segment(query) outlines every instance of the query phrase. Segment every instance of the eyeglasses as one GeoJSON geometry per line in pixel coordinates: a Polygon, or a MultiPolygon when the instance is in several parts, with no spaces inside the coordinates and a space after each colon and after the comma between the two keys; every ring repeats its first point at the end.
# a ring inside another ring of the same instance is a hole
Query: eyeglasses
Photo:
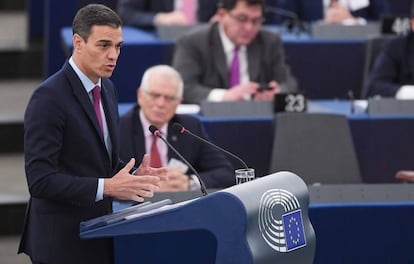
{"type": "Polygon", "coordinates": [[[242,25],[244,25],[250,22],[253,26],[257,27],[264,23],[265,19],[264,17],[250,18],[247,16],[242,14],[236,15],[234,15],[229,12],[228,11],[229,16],[235,20],[238,23],[242,25]]]}
{"type": "Polygon", "coordinates": [[[164,95],[159,93],[148,91],[144,91],[149,97],[150,99],[155,101],[156,100],[162,97],[166,102],[171,103],[179,99],[180,98],[176,96],[164,95]]]}

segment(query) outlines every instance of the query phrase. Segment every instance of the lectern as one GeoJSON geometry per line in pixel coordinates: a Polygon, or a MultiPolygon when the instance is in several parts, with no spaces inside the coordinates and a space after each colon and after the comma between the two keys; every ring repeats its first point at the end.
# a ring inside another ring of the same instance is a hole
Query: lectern
{"type": "Polygon", "coordinates": [[[284,171],[272,174],[191,200],[174,204],[167,200],[139,205],[112,214],[82,222],[80,236],[84,239],[91,239],[103,237],[114,237],[116,263],[220,263],[226,264],[261,263],[313,263],[316,243],[314,230],[309,220],[308,212],[309,196],[306,184],[296,175],[290,172],[284,171]]]}

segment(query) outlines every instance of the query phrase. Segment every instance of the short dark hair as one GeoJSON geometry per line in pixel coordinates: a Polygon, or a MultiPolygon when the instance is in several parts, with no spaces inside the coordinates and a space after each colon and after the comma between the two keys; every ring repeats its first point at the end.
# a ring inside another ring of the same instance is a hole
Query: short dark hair
{"type": "Polygon", "coordinates": [[[100,4],[89,4],[78,10],[74,18],[72,26],[73,34],[79,34],[86,42],[89,36],[91,28],[95,25],[105,25],[109,26],[113,28],[119,28],[122,24],[122,20],[115,11],[104,5],[100,4]]]}
{"type": "Polygon", "coordinates": [[[237,2],[242,1],[246,2],[247,5],[260,5],[264,10],[265,2],[264,0],[220,0],[218,4],[219,9],[220,8],[223,8],[227,10],[230,10],[234,9],[237,4],[237,2]]]}

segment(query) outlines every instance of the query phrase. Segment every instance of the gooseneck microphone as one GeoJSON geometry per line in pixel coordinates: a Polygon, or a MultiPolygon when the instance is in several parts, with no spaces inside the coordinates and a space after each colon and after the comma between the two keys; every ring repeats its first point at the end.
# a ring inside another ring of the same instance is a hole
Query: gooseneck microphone
{"type": "Polygon", "coordinates": [[[178,132],[181,134],[186,133],[209,145],[217,149],[234,158],[241,162],[243,166],[247,169],[249,168],[247,165],[241,158],[234,154],[222,148],[195,134],[185,128],[180,124],[176,122],[173,124],[173,128],[178,132]]]}
{"type": "Polygon", "coordinates": [[[290,31],[298,30],[300,31],[295,33],[305,32],[309,32],[308,27],[306,23],[300,20],[297,14],[296,13],[289,10],[272,6],[268,5],[265,5],[264,8],[265,13],[269,13],[280,16],[288,18],[287,23],[285,22],[284,24],[286,28],[290,31]]]}
{"type": "Polygon", "coordinates": [[[155,125],[150,125],[149,127],[149,131],[154,135],[159,138],[172,150],[173,150],[176,155],[191,169],[196,176],[198,180],[200,183],[200,189],[204,196],[208,194],[207,190],[204,183],[201,178],[197,171],[194,168],[175,148],[165,139],[159,129],[154,126],[155,125]]]}
{"type": "Polygon", "coordinates": [[[351,104],[350,105],[350,113],[353,114],[355,113],[355,107],[354,102],[355,104],[355,99],[354,94],[352,90],[349,90],[348,92],[348,96],[351,104]]]}
{"type": "Polygon", "coordinates": [[[283,16],[289,18],[293,20],[298,20],[298,15],[295,13],[289,10],[276,7],[267,5],[264,7],[264,11],[267,12],[269,12],[278,15],[283,16]]]}

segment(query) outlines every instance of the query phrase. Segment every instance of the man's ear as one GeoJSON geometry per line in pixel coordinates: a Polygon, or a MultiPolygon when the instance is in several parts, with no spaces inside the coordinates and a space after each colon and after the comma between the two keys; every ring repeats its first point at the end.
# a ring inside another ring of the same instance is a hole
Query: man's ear
{"type": "Polygon", "coordinates": [[[76,50],[80,48],[80,46],[84,41],[82,37],[78,34],[74,34],[72,38],[73,40],[73,49],[76,50]]]}

